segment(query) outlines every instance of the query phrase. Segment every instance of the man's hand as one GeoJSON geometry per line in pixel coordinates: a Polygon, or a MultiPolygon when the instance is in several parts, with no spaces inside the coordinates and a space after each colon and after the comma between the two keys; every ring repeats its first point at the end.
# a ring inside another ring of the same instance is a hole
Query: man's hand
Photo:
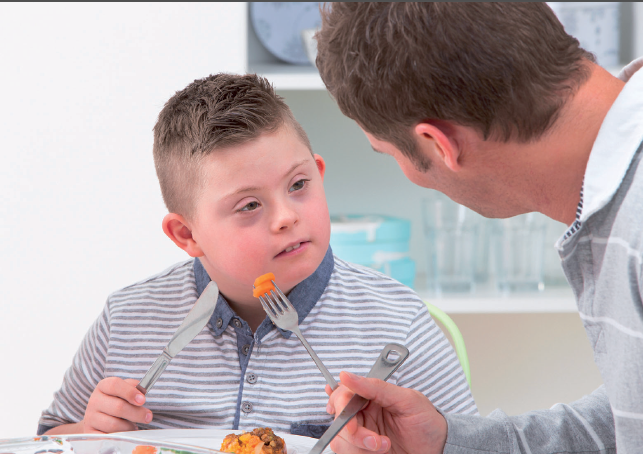
{"type": "Polygon", "coordinates": [[[90,397],[85,413],[83,423],[83,433],[108,433],[138,430],[136,423],[150,423],[153,416],[151,411],[141,406],[145,403],[145,396],[136,389],[137,380],[129,379],[125,380],[115,377],[110,377],[100,381],[90,397]]]}
{"type": "Polygon", "coordinates": [[[332,450],[339,454],[371,454],[372,452],[402,454],[423,452],[429,454],[442,453],[447,437],[447,422],[423,394],[417,391],[396,386],[377,379],[361,377],[347,372],[340,372],[341,386],[333,392],[328,385],[326,391],[330,397],[326,412],[338,415],[348,402],[354,393],[358,394],[370,400],[369,404],[350,421],[330,444],[332,450]]]}

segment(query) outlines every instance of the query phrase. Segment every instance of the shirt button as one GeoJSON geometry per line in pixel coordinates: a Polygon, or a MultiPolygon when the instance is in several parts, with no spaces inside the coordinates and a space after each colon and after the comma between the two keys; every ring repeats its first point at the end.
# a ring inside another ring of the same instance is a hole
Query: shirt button
{"type": "Polygon", "coordinates": [[[243,354],[247,356],[249,352],[250,348],[250,345],[247,344],[243,346],[242,349],[243,354]]]}
{"type": "Polygon", "coordinates": [[[246,379],[248,383],[253,384],[257,382],[257,375],[254,373],[249,373],[246,375],[246,379]]]}
{"type": "Polygon", "coordinates": [[[252,403],[245,401],[242,404],[241,408],[244,413],[248,413],[252,412],[253,408],[253,407],[252,403]]]}
{"type": "Polygon", "coordinates": [[[217,328],[221,328],[223,324],[223,322],[221,318],[218,318],[216,322],[216,326],[217,328]]]}
{"type": "Polygon", "coordinates": [[[242,324],[240,320],[238,319],[234,319],[233,322],[235,326],[235,327],[240,328],[241,328],[242,324]]]}

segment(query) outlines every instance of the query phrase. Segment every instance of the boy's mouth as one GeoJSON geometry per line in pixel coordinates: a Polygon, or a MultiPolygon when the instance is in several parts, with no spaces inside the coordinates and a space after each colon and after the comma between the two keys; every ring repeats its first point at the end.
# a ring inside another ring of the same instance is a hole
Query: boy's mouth
{"type": "Polygon", "coordinates": [[[306,248],[306,247],[309,243],[309,241],[303,241],[296,243],[292,244],[285,249],[276,256],[277,257],[288,255],[293,255],[306,248]]]}

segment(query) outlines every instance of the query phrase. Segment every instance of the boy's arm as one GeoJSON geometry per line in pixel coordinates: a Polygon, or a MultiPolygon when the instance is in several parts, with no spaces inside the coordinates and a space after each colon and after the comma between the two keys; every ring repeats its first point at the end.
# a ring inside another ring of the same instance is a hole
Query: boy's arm
{"type": "Polygon", "coordinates": [[[123,380],[116,377],[110,377],[100,381],[90,398],[83,419],[76,423],[64,424],[50,429],[45,432],[49,435],[58,434],[87,433],[108,433],[138,430],[136,423],[150,423],[152,419],[152,413],[142,406],[145,402],[145,397],[136,387],[139,381],[131,379],[123,380]]]}
{"type": "Polygon", "coordinates": [[[461,365],[453,348],[442,331],[432,318],[423,302],[416,295],[421,306],[410,326],[406,341],[406,346],[410,352],[410,356],[394,376],[399,386],[414,389],[426,395],[436,407],[440,408],[442,412],[477,415],[478,410],[461,365]]]}
{"type": "Polygon", "coordinates": [[[49,408],[42,412],[39,422],[39,434],[59,426],[77,423],[83,420],[89,399],[103,377],[109,341],[109,310],[108,303],[101,314],[90,328],[80,345],[78,350],[73,359],[72,364],[66,372],[60,389],[54,393],[54,399],[49,408]]]}

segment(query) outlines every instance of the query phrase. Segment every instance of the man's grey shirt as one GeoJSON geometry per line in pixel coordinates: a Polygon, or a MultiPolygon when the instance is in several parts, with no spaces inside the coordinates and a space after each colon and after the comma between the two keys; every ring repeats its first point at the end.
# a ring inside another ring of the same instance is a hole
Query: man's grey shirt
{"type": "Polygon", "coordinates": [[[485,418],[445,415],[448,423],[448,437],[444,453],[614,453],[636,453],[643,452],[643,220],[643,167],[640,163],[643,153],[643,71],[635,71],[643,65],[642,58],[627,67],[620,75],[627,83],[605,118],[593,147],[585,174],[583,193],[584,204],[577,228],[562,237],[557,244],[565,273],[577,299],[579,313],[594,351],[594,357],[605,383],[593,393],[571,404],[557,404],[550,409],[510,417],[498,409],[485,418]]]}

